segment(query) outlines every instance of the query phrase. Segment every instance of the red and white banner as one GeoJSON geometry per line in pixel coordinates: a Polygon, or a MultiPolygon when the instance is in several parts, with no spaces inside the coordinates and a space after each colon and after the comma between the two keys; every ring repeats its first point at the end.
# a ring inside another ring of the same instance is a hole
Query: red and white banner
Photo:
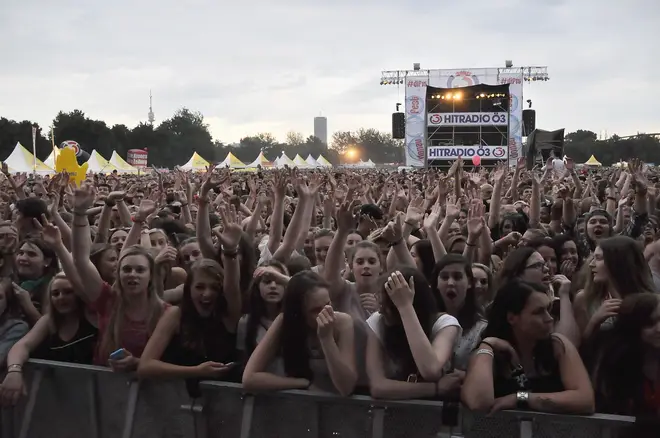
{"type": "Polygon", "coordinates": [[[131,149],[127,151],[127,160],[126,158],[127,163],[137,168],[146,168],[148,165],[148,152],[144,150],[140,149],[131,149]]]}

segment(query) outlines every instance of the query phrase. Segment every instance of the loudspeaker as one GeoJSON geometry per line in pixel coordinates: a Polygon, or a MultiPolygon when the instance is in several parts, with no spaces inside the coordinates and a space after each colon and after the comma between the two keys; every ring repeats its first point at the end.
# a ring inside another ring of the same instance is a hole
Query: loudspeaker
{"type": "Polygon", "coordinates": [[[392,137],[395,139],[405,139],[405,114],[401,112],[397,112],[392,114],[392,137]]]}
{"type": "Polygon", "coordinates": [[[522,111],[523,129],[523,136],[528,137],[535,129],[536,115],[534,109],[526,109],[522,111]]]}
{"type": "Polygon", "coordinates": [[[536,129],[528,135],[527,143],[523,149],[526,160],[527,168],[532,169],[538,158],[542,158],[544,163],[554,154],[555,157],[563,157],[564,137],[564,129],[553,131],[547,131],[536,129]]]}

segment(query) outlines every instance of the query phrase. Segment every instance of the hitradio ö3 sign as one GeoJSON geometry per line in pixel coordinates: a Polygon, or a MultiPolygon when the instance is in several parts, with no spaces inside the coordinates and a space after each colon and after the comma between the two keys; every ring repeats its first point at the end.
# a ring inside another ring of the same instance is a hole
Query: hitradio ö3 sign
{"type": "Polygon", "coordinates": [[[435,146],[427,148],[427,156],[429,160],[454,160],[462,157],[465,160],[469,160],[476,156],[480,157],[483,160],[502,160],[507,158],[507,148],[500,146],[483,146],[476,145],[472,146],[435,146]]]}

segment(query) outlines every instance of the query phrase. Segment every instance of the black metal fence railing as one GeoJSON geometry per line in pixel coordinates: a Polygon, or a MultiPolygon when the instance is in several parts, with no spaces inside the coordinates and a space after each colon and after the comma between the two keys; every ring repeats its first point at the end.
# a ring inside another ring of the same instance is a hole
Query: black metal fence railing
{"type": "Polygon", "coordinates": [[[201,382],[203,397],[191,401],[181,381],[138,381],[129,376],[113,372],[106,368],[65,363],[31,360],[25,371],[28,394],[17,408],[3,410],[1,421],[2,438],[241,438],[451,438],[455,437],[478,438],[578,438],[615,437],[617,432],[633,426],[636,418],[608,415],[576,416],[517,411],[505,411],[491,417],[477,415],[463,408],[435,401],[416,400],[404,401],[381,401],[362,396],[344,397],[305,391],[288,391],[254,395],[245,393],[240,385],[222,382],[201,382]]]}

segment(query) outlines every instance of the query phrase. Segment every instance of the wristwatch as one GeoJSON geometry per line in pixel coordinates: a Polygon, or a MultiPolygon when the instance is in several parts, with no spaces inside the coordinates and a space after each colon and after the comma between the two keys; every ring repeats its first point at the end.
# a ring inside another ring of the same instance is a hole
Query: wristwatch
{"type": "Polygon", "coordinates": [[[527,409],[529,405],[529,392],[525,391],[518,391],[516,395],[517,403],[517,407],[521,409],[527,409]]]}

